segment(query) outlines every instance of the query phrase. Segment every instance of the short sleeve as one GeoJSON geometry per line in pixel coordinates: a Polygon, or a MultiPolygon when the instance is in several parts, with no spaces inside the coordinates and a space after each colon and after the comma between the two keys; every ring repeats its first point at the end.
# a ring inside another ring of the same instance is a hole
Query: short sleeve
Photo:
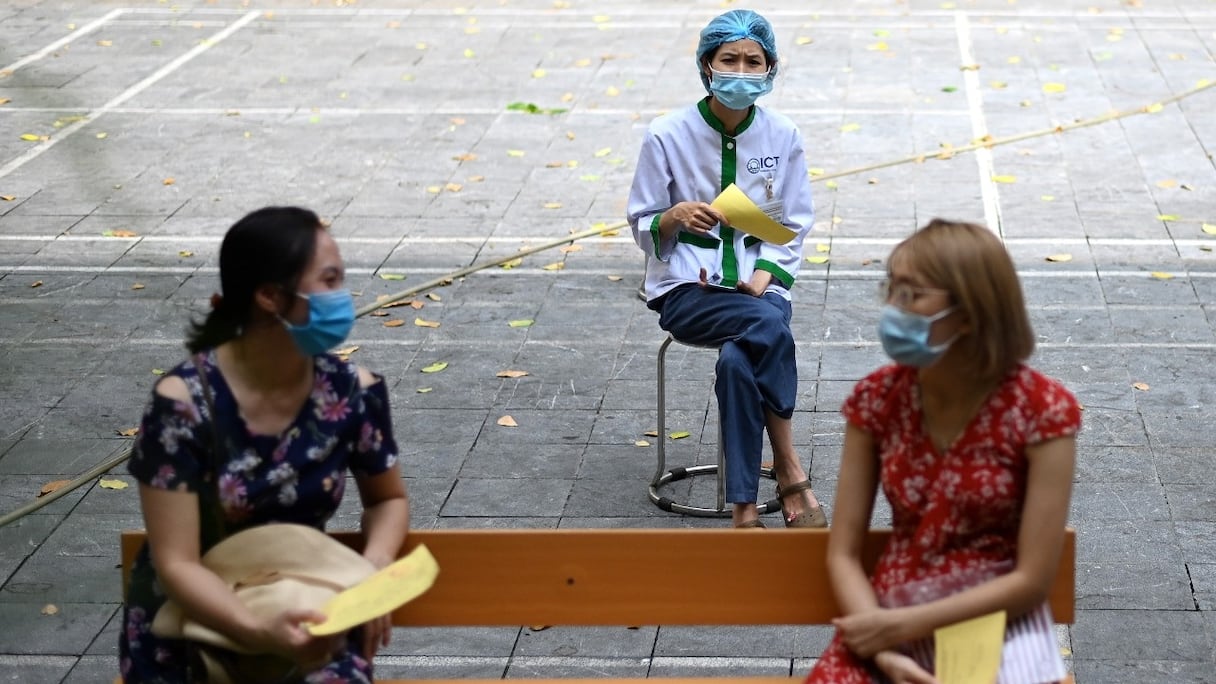
{"type": "Polygon", "coordinates": [[[202,421],[195,405],[168,398],[153,391],[152,399],[145,410],[131,457],[128,462],[128,471],[138,481],[154,488],[198,492],[201,476],[200,469],[201,455],[206,447],[199,441],[198,434],[202,421]]]}
{"type": "Polygon", "coordinates": [[[395,465],[398,457],[397,446],[392,432],[391,415],[387,390],[387,385],[382,376],[376,375],[376,382],[362,390],[362,411],[358,420],[359,429],[356,443],[351,453],[350,468],[355,474],[374,475],[384,472],[395,465]]]}
{"type": "Polygon", "coordinates": [[[878,434],[888,423],[888,417],[892,409],[891,403],[898,395],[894,390],[901,377],[901,367],[892,365],[878,369],[858,382],[843,404],[841,412],[847,422],[871,434],[878,434]]]}
{"type": "Polygon", "coordinates": [[[1077,434],[1081,426],[1081,408],[1073,394],[1058,381],[1036,372],[1032,372],[1034,387],[1030,395],[1034,409],[1030,417],[1026,443],[1032,445],[1058,438],[1077,434]]]}

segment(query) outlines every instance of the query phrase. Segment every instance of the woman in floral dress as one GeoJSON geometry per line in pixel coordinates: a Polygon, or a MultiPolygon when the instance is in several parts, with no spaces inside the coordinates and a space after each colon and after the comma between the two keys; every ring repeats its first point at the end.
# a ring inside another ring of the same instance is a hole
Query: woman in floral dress
{"type": "Polygon", "coordinates": [[[1025,365],[1035,344],[1014,266],[999,238],[981,226],[935,220],[893,249],[879,331],[883,347],[896,363],[879,369],[858,383],[842,409],[847,423],[828,557],[832,587],[845,616],[836,620],[837,634],[806,680],[811,684],[882,682],[933,684],[933,630],[1004,609],[1008,617],[999,684],[1056,682],[1065,676],[1046,599],[1062,552],[1075,458],[1075,436],[1080,426],[1080,406],[1062,385],[1025,365]],[[862,567],[862,547],[879,484],[892,508],[894,534],[869,578],[862,567]]]}
{"type": "Polygon", "coordinates": [[[187,344],[192,357],[157,381],[128,469],[140,484],[140,497],[148,538],[133,567],[120,636],[120,666],[125,683],[173,683],[194,682],[199,676],[188,642],[157,637],[149,630],[158,610],[171,596],[189,616],[245,645],[292,659],[302,673],[297,682],[371,682],[371,656],[388,641],[390,626],[385,616],[338,637],[312,637],[303,627],[324,617],[308,610],[290,610],[266,620],[255,617],[199,558],[223,536],[266,523],[296,523],[322,529],[342,501],[348,468],[353,474],[363,506],[364,556],[379,568],[394,560],[408,528],[408,503],[399,470],[384,379],[325,352],[345,339],[354,323],[354,308],[338,248],[315,214],[304,209],[271,207],[248,214],[227,232],[220,251],[221,296],[213,296],[213,309],[203,323],[194,325],[187,344]],[[210,390],[215,416],[204,396],[210,390]]]}

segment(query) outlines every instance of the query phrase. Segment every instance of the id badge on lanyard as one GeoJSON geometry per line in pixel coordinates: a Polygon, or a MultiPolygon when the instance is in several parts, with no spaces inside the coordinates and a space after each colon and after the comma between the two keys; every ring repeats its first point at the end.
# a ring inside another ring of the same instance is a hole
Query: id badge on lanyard
{"type": "Polygon", "coordinates": [[[758,208],[769,218],[778,223],[784,223],[784,202],[779,198],[775,198],[774,187],[774,177],[770,174],[764,178],[765,190],[765,201],[757,204],[758,208]]]}

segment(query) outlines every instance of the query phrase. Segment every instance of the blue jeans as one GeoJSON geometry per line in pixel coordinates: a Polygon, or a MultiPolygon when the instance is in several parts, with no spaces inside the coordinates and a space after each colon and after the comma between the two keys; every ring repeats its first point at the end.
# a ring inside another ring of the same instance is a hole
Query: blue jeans
{"type": "Polygon", "coordinates": [[[689,284],[672,290],[651,305],[660,312],[660,327],[681,341],[694,344],[720,346],[715,385],[726,466],[726,499],[732,503],[756,503],[767,411],[786,419],[792,418],[797,392],[797,374],[794,339],[790,327],[792,309],[789,301],[772,292],[758,298],[745,293],[720,290],[689,284]]]}

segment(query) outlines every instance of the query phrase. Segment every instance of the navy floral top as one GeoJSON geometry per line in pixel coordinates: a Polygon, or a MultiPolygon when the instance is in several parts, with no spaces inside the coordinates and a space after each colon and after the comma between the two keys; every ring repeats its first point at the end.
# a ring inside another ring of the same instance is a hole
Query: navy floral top
{"type": "MultiPolygon", "coordinates": [[[[128,463],[129,472],[140,482],[151,487],[199,493],[203,552],[220,540],[219,514],[224,536],[252,526],[274,522],[298,523],[322,529],[342,501],[348,469],[357,475],[377,475],[396,465],[397,457],[386,386],[382,378],[367,388],[361,387],[356,367],[327,354],[314,357],[315,377],[311,395],[288,428],[279,435],[251,434],[241,416],[234,397],[215,363],[214,352],[208,350],[169,372],[185,381],[194,401],[186,404],[154,393],[144,413],[134,451],[128,463]],[[215,432],[194,361],[202,367],[212,391],[219,438],[224,442],[217,470],[219,510],[216,510],[215,481],[209,469],[215,432]]],[[[188,682],[186,644],[150,634],[151,623],[166,598],[158,582],[145,545],[133,566],[120,641],[120,664],[125,682],[188,682]]],[[[371,666],[360,657],[356,634],[352,633],[347,651],[307,681],[330,682],[371,682],[371,666]]]]}

